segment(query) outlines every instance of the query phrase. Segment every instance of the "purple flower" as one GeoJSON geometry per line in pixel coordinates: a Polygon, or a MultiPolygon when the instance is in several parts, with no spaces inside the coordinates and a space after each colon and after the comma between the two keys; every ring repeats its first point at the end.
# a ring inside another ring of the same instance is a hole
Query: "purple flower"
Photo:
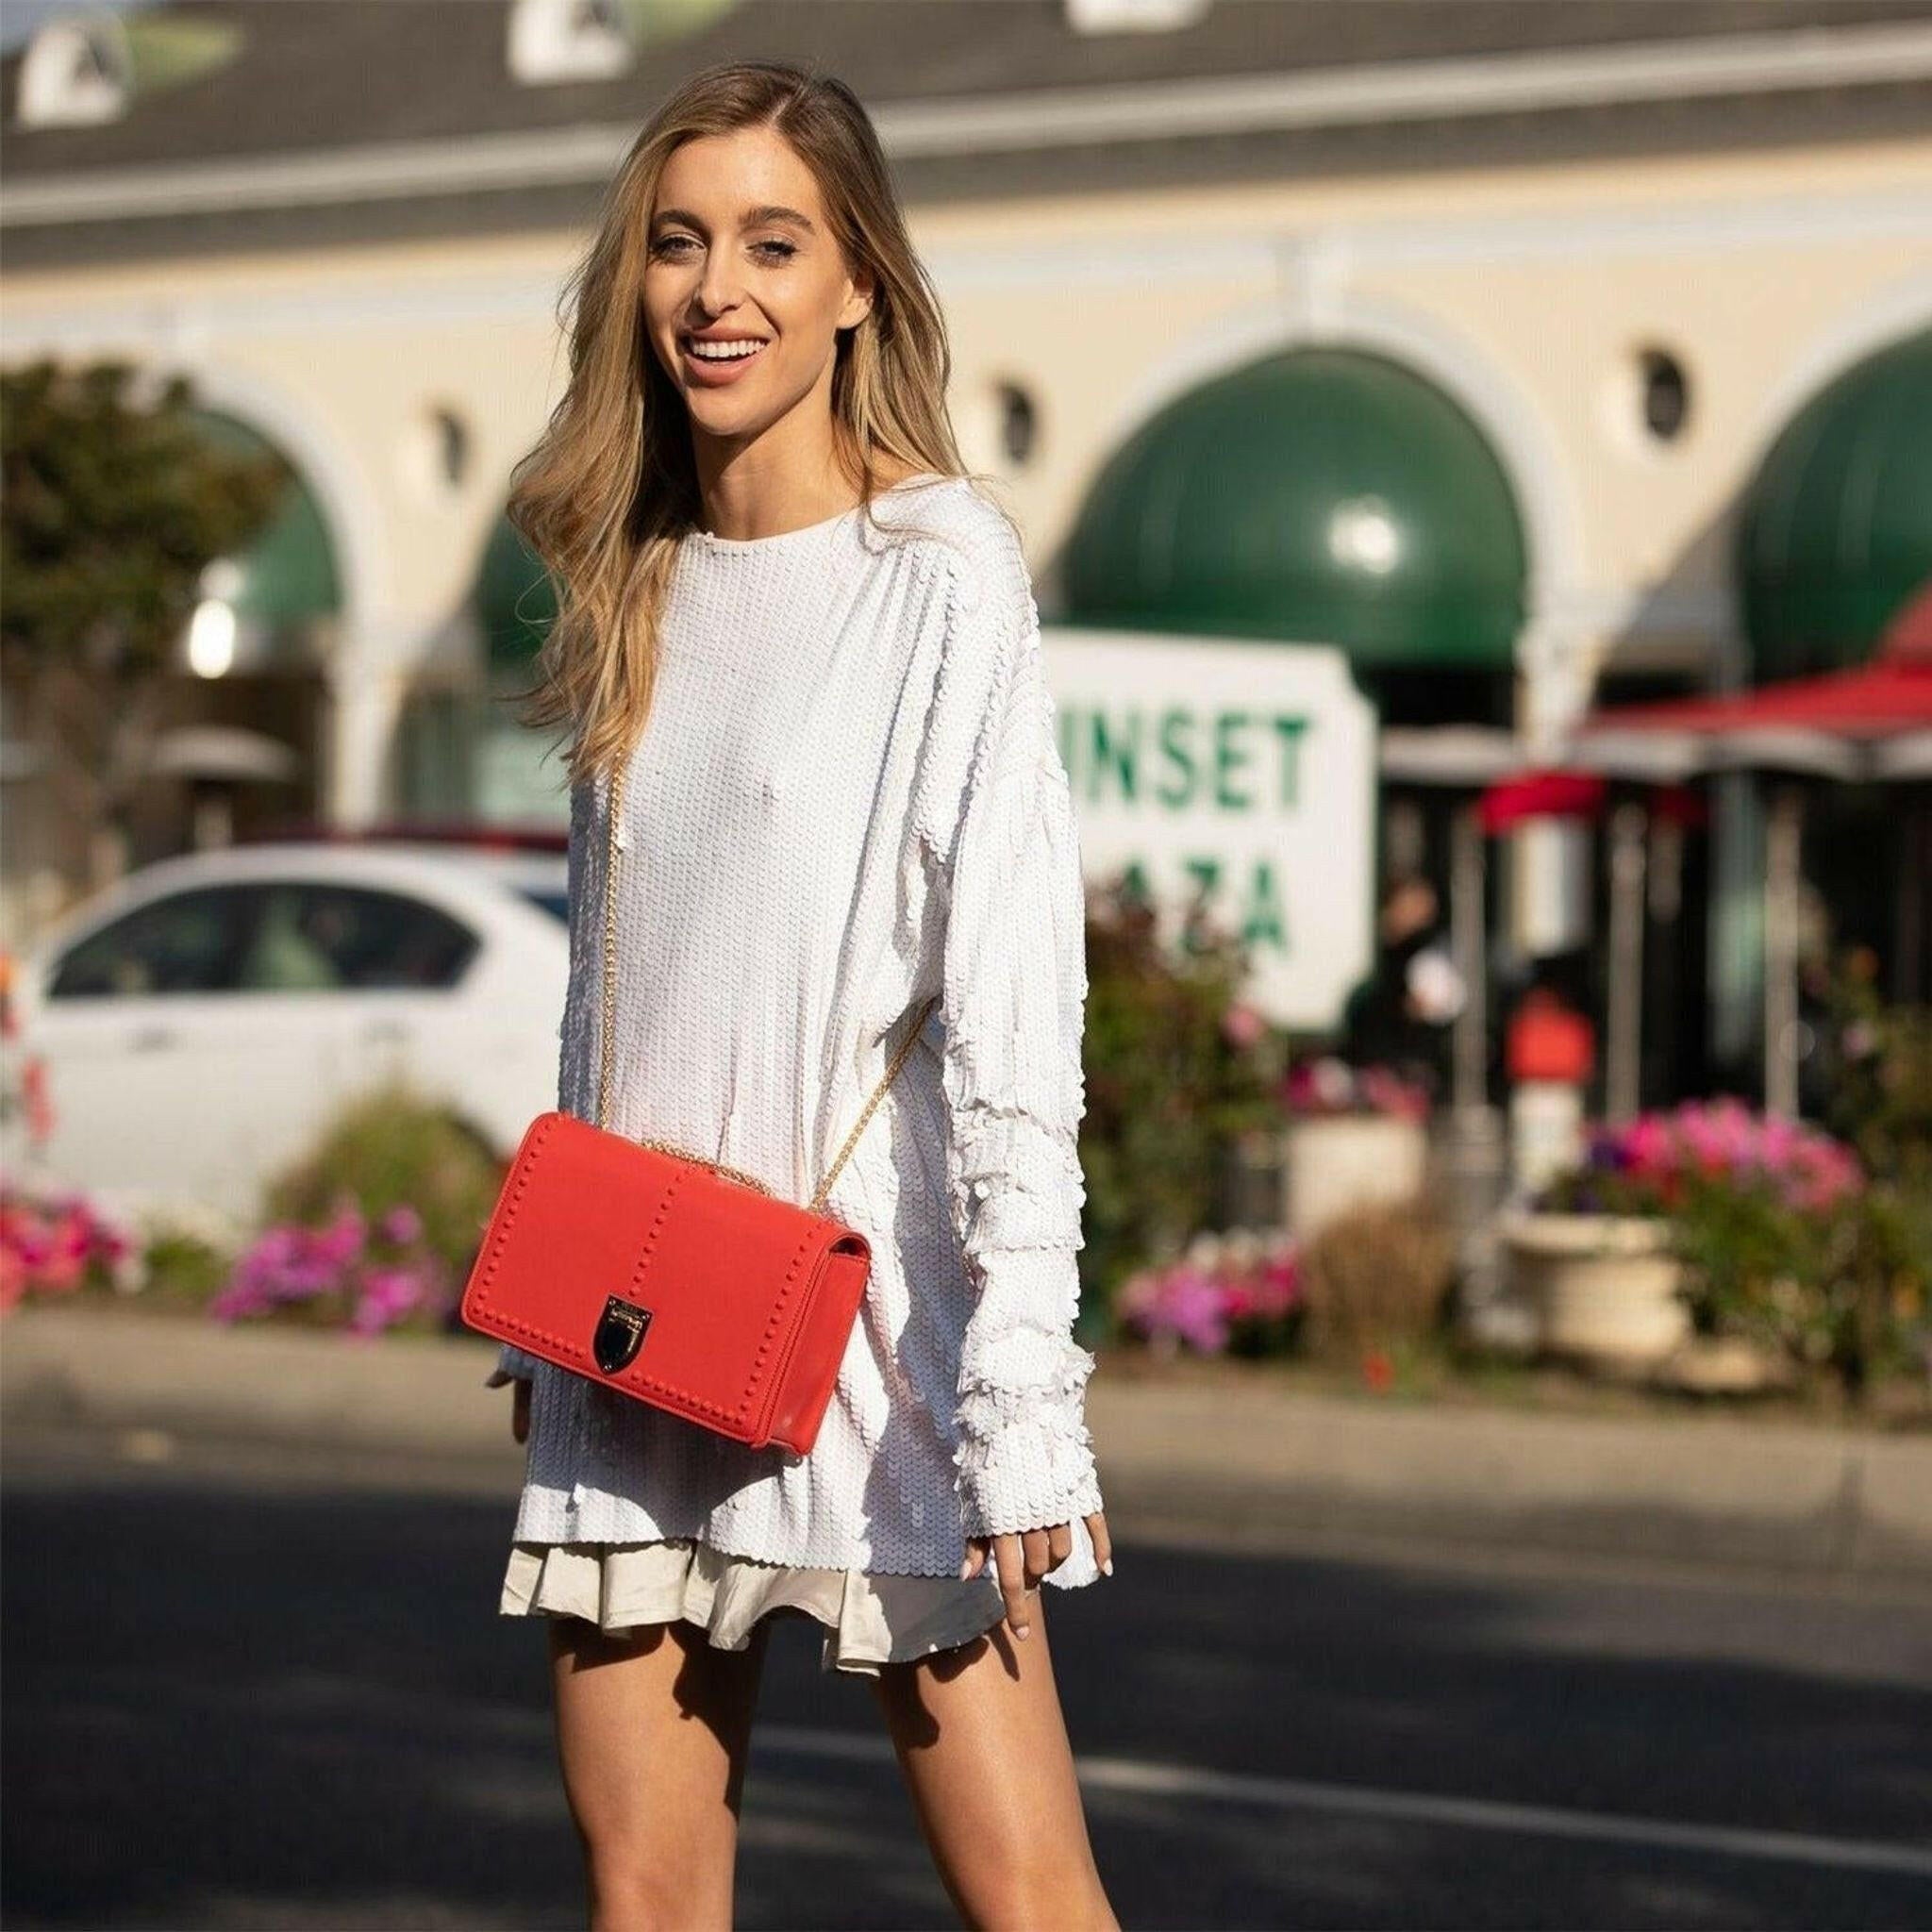
{"type": "Polygon", "coordinates": [[[420,1239],[424,1229],[423,1217],[413,1207],[400,1203],[386,1213],[379,1224],[379,1232],[384,1241],[397,1246],[406,1246],[420,1239]]]}
{"type": "Polygon", "coordinates": [[[420,1269],[402,1267],[371,1269],[363,1275],[361,1295],[348,1324],[353,1331],[364,1334],[377,1333],[404,1318],[426,1300],[426,1284],[420,1269]]]}

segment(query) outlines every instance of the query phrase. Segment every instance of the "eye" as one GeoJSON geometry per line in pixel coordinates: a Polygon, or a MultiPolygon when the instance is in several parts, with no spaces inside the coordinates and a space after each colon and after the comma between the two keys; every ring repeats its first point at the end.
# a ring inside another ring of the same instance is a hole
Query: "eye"
{"type": "Polygon", "coordinates": [[[795,245],[782,241],[768,241],[756,245],[759,253],[776,251],[776,258],[783,260],[791,258],[797,251],[795,245]]]}
{"type": "Polygon", "coordinates": [[[691,242],[695,245],[692,238],[685,235],[670,235],[659,239],[654,246],[653,253],[660,255],[670,254],[675,245],[682,242],[691,242]]]}

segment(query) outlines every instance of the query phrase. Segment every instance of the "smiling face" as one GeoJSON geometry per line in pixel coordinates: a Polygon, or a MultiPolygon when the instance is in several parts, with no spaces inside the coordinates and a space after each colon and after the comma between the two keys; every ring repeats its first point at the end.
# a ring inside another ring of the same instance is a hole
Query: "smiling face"
{"type": "Polygon", "coordinates": [[[646,326],[656,357],[686,401],[694,432],[735,444],[748,443],[819,391],[828,423],[837,331],[860,322],[871,307],[871,277],[853,277],[828,225],[816,181],[804,160],[776,131],[762,126],[690,140],[674,151],[660,175],[650,221],[643,294],[646,326]]]}

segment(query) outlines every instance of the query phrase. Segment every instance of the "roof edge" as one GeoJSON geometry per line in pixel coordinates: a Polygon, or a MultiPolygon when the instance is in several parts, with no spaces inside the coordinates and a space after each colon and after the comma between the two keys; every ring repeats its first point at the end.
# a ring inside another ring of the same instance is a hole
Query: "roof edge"
{"type": "MultiPolygon", "coordinates": [[[[1882,85],[1932,77],[1932,25],[1791,30],[1599,48],[1368,64],[1302,73],[882,104],[872,114],[889,158],[921,159],[1416,121],[1431,121],[1672,100],[1882,85]]],[[[0,230],[519,190],[607,181],[636,137],[636,124],[625,122],[187,164],[86,170],[14,182],[0,204],[0,230]]]]}

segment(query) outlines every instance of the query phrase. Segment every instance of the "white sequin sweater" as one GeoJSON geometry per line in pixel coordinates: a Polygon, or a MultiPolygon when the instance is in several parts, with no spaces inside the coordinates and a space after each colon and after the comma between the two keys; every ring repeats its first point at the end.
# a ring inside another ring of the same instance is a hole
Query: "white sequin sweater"
{"type": "MultiPolygon", "coordinates": [[[[532,1377],[532,1418],[517,1541],[630,1541],[695,1535],[722,1550],[791,1564],[956,1576],[966,1537],[1070,1522],[1074,1550],[1049,1580],[1077,1587],[1098,1574],[1083,1516],[1103,1507],[1083,1407],[1094,1357],[1073,1341],[1084,1186],[1076,1149],[1086,978],[1082,872],[1067,776],[1056,744],[1030,575],[1009,525],[969,480],[922,475],[860,509],[770,539],[687,538],[668,591],[655,705],[628,771],[619,861],[616,1030],[609,1125],[749,1171],[791,1201],[808,1200],[885,1070],[911,1011],[935,991],[941,998],[836,1181],[826,1209],[870,1236],[873,1275],[811,1453],[749,1449],[506,1347],[491,1383],[532,1377]]],[[[574,786],[569,850],[571,973],[561,1032],[558,1107],[593,1121],[600,1048],[607,782],[574,786]]]]}

